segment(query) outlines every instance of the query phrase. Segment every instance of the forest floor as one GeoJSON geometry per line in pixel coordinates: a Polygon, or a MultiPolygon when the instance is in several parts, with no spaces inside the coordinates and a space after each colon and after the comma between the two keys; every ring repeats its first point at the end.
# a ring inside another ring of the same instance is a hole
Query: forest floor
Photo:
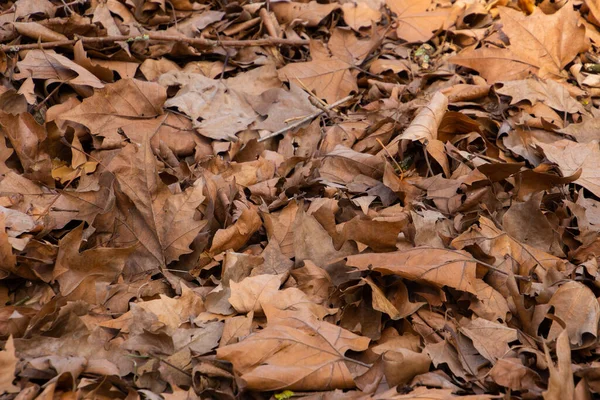
{"type": "Polygon", "coordinates": [[[184,0],[19,0],[0,3],[0,400],[53,399],[368,399],[590,399],[600,393],[599,300],[600,206],[600,0],[555,1],[413,0],[268,1],[184,0]]]}

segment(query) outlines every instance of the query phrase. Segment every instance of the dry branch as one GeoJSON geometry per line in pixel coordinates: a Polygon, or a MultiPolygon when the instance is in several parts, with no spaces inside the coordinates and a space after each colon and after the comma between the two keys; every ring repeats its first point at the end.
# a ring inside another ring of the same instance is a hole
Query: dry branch
{"type": "Polygon", "coordinates": [[[268,38],[262,39],[238,40],[216,40],[201,38],[191,38],[172,35],[168,35],[150,33],[139,36],[129,36],[125,35],[98,37],[79,37],[75,39],[38,43],[14,45],[0,45],[0,51],[7,52],[14,52],[22,50],[42,49],[46,49],[72,45],[79,41],[85,44],[100,44],[118,42],[122,41],[127,42],[147,41],[164,42],[178,42],[185,43],[190,45],[208,47],[239,47],[262,46],[273,46],[278,45],[299,46],[308,45],[310,41],[301,39],[268,38]]]}

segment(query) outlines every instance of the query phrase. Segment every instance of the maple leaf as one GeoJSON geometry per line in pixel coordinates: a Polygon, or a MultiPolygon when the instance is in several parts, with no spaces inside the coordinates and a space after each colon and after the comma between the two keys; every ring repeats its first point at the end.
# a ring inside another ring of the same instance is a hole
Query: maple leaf
{"type": "Polygon", "coordinates": [[[123,131],[137,130],[141,122],[145,119],[150,119],[163,115],[162,106],[166,99],[166,92],[164,88],[156,83],[140,81],[133,79],[123,79],[111,84],[106,85],[103,89],[96,91],[94,95],[86,99],[78,106],[60,116],[60,120],[73,121],[88,127],[93,135],[104,136],[111,146],[120,146],[124,139],[118,132],[123,131]]]}
{"type": "Polygon", "coordinates": [[[59,283],[61,292],[65,296],[72,292],[85,279],[93,277],[95,281],[100,282],[110,283],[116,280],[123,268],[127,259],[133,253],[133,248],[123,248],[119,249],[111,248],[98,248],[86,250],[81,253],[79,251],[83,238],[83,225],[81,225],[67,234],[59,243],[59,250],[55,266],[53,272],[53,278],[59,283]]]}
{"type": "Polygon", "coordinates": [[[98,88],[104,87],[104,84],[95,76],[84,68],[65,57],[51,50],[33,50],[28,52],[25,58],[17,63],[20,72],[14,77],[17,79],[22,79],[30,77],[34,79],[45,79],[77,85],[83,85],[98,88]]]}
{"type": "Polygon", "coordinates": [[[397,16],[397,25],[396,32],[398,37],[408,42],[425,42],[432,38],[433,32],[441,28],[450,15],[449,9],[442,9],[430,10],[435,2],[431,0],[386,0],[387,5],[397,16]]]}
{"type": "MultiPolygon", "coordinates": [[[[147,133],[141,145],[128,144],[119,155],[113,159],[109,167],[116,177],[119,184],[118,189],[136,208],[132,211],[125,212],[132,220],[132,232],[146,251],[152,256],[159,265],[163,266],[177,259],[183,254],[191,252],[189,246],[202,228],[206,225],[207,221],[195,219],[196,209],[204,200],[202,179],[197,180],[194,185],[179,193],[173,194],[161,180],[157,173],[150,144],[151,133],[147,133]]],[[[126,202],[120,202],[122,206],[126,207],[126,202]]]]}
{"type": "Polygon", "coordinates": [[[504,32],[510,40],[510,47],[504,48],[486,47],[474,50],[468,50],[450,58],[450,62],[471,68],[479,72],[489,83],[493,83],[504,80],[511,80],[524,79],[533,73],[544,79],[564,79],[563,68],[581,52],[585,51],[590,47],[585,35],[585,27],[579,24],[579,15],[573,8],[572,4],[568,3],[554,14],[549,15],[545,14],[538,8],[529,16],[508,8],[499,7],[504,32]]]}
{"type": "Polygon", "coordinates": [[[361,351],[367,348],[369,339],[352,333],[332,324],[312,318],[299,318],[293,313],[266,307],[265,312],[268,322],[267,328],[249,336],[239,343],[222,347],[217,350],[217,357],[231,362],[251,390],[279,390],[286,389],[307,391],[352,388],[355,384],[347,364],[360,363],[344,355],[348,350],[361,351]],[[301,363],[296,362],[301,359],[301,363]]]}
{"type": "Polygon", "coordinates": [[[551,144],[537,143],[537,146],[541,148],[548,159],[557,164],[565,176],[569,176],[581,170],[581,174],[575,182],[589,190],[596,195],[600,195],[600,166],[597,164],[600,156],[600,150],[598,147],[598,141],[594,140],[587,143],[578,143],[568,140],[561,140],[551,144]]]}
{"type": "Polygon", "coordinates": [[[359,40],[353,33],[335,29],[329,41],[327,47],[318,41],[311,41],[310,50],[312,60],[308,62],[289,64],[278,70],[280,79],[297,83],[301,86],[306,86],[318,96],[324,98],[327,102],[332,103],[346,96],[351,92],[358,90],[356,82],[357,71],[353,68],[358,66],[368,55],[377,43],[377,39],[359,40]]]}

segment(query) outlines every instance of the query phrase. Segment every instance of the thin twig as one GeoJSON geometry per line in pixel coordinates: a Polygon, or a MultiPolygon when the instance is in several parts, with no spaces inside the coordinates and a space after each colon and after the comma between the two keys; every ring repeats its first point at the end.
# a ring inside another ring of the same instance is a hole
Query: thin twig
{"type": "Polygon", "coordinates": [[[427,152],[427,150],[428,140],[425,140],[424,145],[424,154],[426,162],[428,169],[428,173],[426,177],[428,177],[430,173],[432,177],[434,175],[429,158],[427,152]]]}
{"type": "Polygon", "coordinates": [[[280,45],[299,46],[308,45],[310,41],[302,39],[294,39],[272,38],[245,40],[214,40],[202,38],[191,38],[173,35],[168,35],[153,33],[149,33],[139,36],[133,36],[121,35],[98,37],[78,37],[75,39],[38,43],[15,45],[0,45],[0,51],[7,52],[14,52],[22,50],[45,49],[73,45],[79,40],[84,44],[100,44],[124,41],[126,42],[147,41],[170,42],[179,42],[197,46],[212,47],[239,47],[262,46],[271,46],[280,45]]]}
{"type": "Polygon", "coordinates": [[[258,142],[262,142],[279,135],[287,133],[289,131],[301,126],[305,123],[311,121],[327,111],[331,110],[347,101],[351,100],[355,96],[350,95],[332,104],[327,106],[324,110],[321,109],[305,117],[297,122],[279,130],[268,135],[262,138],[258,139],[258,142]]]}

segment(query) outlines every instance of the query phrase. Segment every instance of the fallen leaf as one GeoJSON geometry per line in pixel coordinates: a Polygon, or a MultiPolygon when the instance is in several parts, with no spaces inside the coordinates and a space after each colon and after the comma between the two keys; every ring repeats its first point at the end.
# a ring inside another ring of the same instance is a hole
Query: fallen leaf
{"type": "Polygon", "coordinates": [[[569,337],[565,329],[558,336],[556,344],[557,364],[555,365],[550,355],[548,345],[544,342],[544,350],[550,374],[548,385],[548,389],[542,394],[545,400],[556,400],[564,398],[575,398],[575,389],[573,379],[571,364],[571,349],[569,341],[569,337]]]}
{"type": "Polygon", "coordinates": [[[267,308],[265,312],[268,322],[267,327],[249,336],[239,343],[219,348],[216,357],[232,362],[235,369],[250,388],[256,390],[281,390],[285,389],[302,391],[352,388],[355,384],[348,365],[356,362],[344,355],[348,350],[361,351],[367,348],[369,339],[351,333],[339,327],[315,318],[299,319],[293,313],[267,308]],[[296,353],[302,354],[303,363],[298,365],[293,358],[296,353]]]}
{"type": "Polygon", "coordinates": [[[103,88],[104,84],[99,79],[82,67],[65,57],[50,50],[32,50],[27,53],[25,58],[17,63],[20,72],[14,77],[17,79],[24,79],[30,77],[34,79],[47,79],[53,81],[67,83],[75,85],[83,85],[95,88],[103,88]]]}
{"type": "MultiPolygon", "coordinates": [[[[554,307],[554,315],[559,318],[565,324],[569,339],[571,343],[579,345],[583,343],[583,334],[590,334],[597,337],[597,327],[600,320],[600,307],[592,291],[581,283],[572,281],[574,282],[568,282],[559,287],[550,300],[548,304],[554,307]]],[[[559,323],[553,321],[550,330],[548,338],[551,340],[558,337],[562,331],[559,323]]]]}
{"type": "Polygon", "coordinates": [[[355,267],[362,271],[371,269],[380,272],[384,275],[396,275],[408,279],[422,281],[440,288],[446,286],[471,293],[475,293],[474,285],[476,280],[475,273],[475,260],[465,252],[442,249],[426,248],[416,248],[406,251],[375,254],[360,254],[347,257],[347,266],[355,267]]]}
{"type": "Polygon", "coordinates": [[[396,14],[398,18],[398,26],[396,30],[398,37],[408,42],[425,42],[432,38],[434,32],[442,27],[450,15],[448,9],[434,9],[434,2],[430,0],[418,0],[414,1],[406,0],[386,0],[386,3],[390,10],[396,14]]]}
{"type": "Polygon", "coordinates": [[[579,16],[571,4],[567,4],[554,14],[550,15],[545,14],[537,7],[529,17],[509,8],[499,8],[500,18],[503,24],[502,30],[508,37],[511,44],[508,48],[486,47],[474,50],[468,50],[451,58],[450,62],[477,70],[490,83],[506,80],[515,80],[524,79],[530,74],[534,74],[543,79],[564,79],[563,68],[581,52],[586,51],[589,45],[585,37],[585,27],[579,24],[578,20],[579,16]]]}
{"type": "Polygon", "coordinates": [[[16,370],[19,359],[15,355],[15,350],[13,338],[11,335],[6,342],[4,348],[4,350],[0,351],[0,372],[0,393],[4,394],[7,393],[17,393],[22,389],[13,384],[16,370]]]}

